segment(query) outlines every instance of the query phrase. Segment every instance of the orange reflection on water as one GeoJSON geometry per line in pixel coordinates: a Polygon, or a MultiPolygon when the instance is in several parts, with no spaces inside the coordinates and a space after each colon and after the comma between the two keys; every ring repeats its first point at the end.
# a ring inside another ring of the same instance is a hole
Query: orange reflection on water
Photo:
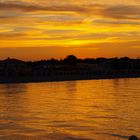
{"type": "Polygon", "coordinates": [[[119,140],[126,138],[130,135],[133,134],[139,135],[140,109],[140,97],[139,92],[140,88],[139,85],[140,79],[116,79],[112,80],[98,80],[76,81],[54,82],[22,84],[16,84],[0,85],[0,130],[0,138],[9,138],[22,139],[26,139],[30,136],[30,139],[38,139],[42,140],[49,139],[87,138],[90,139],[98,140],[102,139],[119,140]]]}

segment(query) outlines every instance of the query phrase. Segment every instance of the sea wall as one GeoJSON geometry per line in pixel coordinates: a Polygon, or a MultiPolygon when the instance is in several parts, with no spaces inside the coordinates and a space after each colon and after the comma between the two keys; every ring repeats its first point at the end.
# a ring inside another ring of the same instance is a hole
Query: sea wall
{"type": "Polygon", "coordinates": [[[127,74],[123,73],[119,74],[115,73],[117,74],[107,74],[89,75],[91,74],[87,75],[58,75],[42,76],[25,76],[9,77],[0,77],[0,83],[19,83],[26,82],[24,83],[31,82],[40,82],[55,81],[62,81],[77,80],[83,80],[98,79],[105,79],[120,78],[136,78],[140,77],[140,73],[136,74],[137,73],[133,74],[127,74]]]}

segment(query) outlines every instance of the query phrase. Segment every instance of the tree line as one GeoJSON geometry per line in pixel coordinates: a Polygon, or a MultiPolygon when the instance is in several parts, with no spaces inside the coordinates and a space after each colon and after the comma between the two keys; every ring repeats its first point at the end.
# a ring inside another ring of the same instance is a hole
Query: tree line
{"type": "Polygon", "coordinates": [[[133,59],[128,57],[124,57],[118,58],[117,57],[113,58],[106,58],[102,57],[98,58],[88,58],[80,59],[78,58],[74,55],[68,55],[66,58],[58,60],[59,59],[54,59],[54,58],[46,60],[43,60],[31,62],[32,61],[27,62],[28,65],[33,66],[46,65],[46,64],[49,65],[67,65],[76,66],[76,65],[81,63],[82,64],[90,64],[105,65],[109,66],[114,69],[126,69],[130,68],[135,69],[140,69],[140,60],[139,58],[135,59],[133,59]]]}

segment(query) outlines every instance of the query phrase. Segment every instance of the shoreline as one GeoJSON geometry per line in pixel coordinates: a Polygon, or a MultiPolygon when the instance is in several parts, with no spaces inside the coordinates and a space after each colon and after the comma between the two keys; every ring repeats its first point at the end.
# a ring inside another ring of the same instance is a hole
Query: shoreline
{"type": "Polygon", "coordinates": [[[41,76],[35,77],[26,77],[28,76],[22,77],[0,77],[0,84],[13,83],[34,83],[39,82],[37,83],[42,82],[55,82],[68,81],[83,80],[92,80],[107,79],[112,79],[127,78],[140,78],[140,74],[134,74],[128,75],[120,74],[122,75],[118,74],[119,75],[115,74],[117,75],[103,75],[86,76],[88,75],[84,76],[55,76],[45,77],[41,76]]]}

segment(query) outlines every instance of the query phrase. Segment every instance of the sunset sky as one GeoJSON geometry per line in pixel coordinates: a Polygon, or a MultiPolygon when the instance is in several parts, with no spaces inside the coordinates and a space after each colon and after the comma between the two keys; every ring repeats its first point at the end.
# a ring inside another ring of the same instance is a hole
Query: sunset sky
{"type": "Polygon", "coordinates": [[[140,0],[0,0],[0,59],[3,59],[7,57],[12,57],[25,60],[31,60],[52,58],[53,57],[58,58],[62,58],[69,54],[73,54],[80,58],[91,57],[119,57],[123,56],[134,57],[140,57],[140,0]]]}

